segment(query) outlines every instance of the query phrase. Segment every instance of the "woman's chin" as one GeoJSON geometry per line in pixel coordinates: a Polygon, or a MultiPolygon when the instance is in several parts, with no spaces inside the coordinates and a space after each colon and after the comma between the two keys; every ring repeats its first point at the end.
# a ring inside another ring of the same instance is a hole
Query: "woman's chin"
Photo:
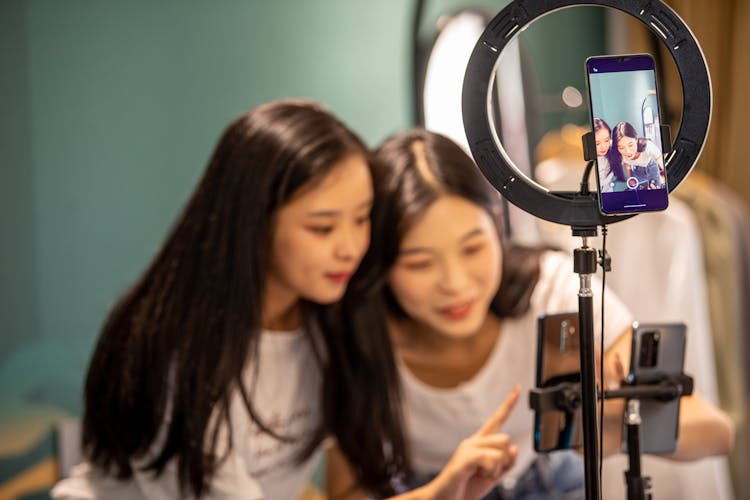
{"type": "Polygon", "coordinates": [[[443,319],[435,324],[434,328],[438,333],[444,337],[456,340],[463,340],[468,339],[477,334],[481,326],[481,322],[473,318],[468,318],[464,320],[449,320],[443,319]]]}

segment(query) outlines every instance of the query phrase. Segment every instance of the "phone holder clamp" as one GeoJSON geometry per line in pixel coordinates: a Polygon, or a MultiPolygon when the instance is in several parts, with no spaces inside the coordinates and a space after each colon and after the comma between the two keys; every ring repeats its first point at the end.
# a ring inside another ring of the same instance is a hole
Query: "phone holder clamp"
{"type": "MultiPolygon", "coordinates": [[[[604,391],[603,399],[615,399],[624,398],[628,400],[624,416],[629,462],[629,469],[624,472],[628,500],[648,500],[652,498],[650,491],[651,487],[650,477],[641,475],[640,426],[641,422],[640,409],[640,401],[646,399],[656,400],[666,403],[675,399],[692,394],[694,385],[693,377],[685,374],[675,375],[660,374],[629,380],[623,380],[621,388],[604,391]]],[[[529,391],[529,407],[536,412],[561,411],[572,415],[582,404],[581,382],[562,382],[553,386],[533,389],[529,391]]]]}

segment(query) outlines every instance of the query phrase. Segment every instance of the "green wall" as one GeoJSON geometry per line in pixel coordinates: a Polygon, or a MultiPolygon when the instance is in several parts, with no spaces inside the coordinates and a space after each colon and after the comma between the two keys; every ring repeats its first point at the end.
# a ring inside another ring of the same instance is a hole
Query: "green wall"
{"type": "Polygon", "coordinates": [[[407,47],[410,4],[397,0],[364,3],[338,0],[316,2],[280,1],[189,1],[135,2],[3,0],[0,4],[0,272],[0,490],[51,453],[50,426],[64,414],[80,415],[83,376],[100,326],[112,302],[134,280],[156,250],[200,174],[223,127],[237,114],[262,102],[283,97],[309,97],[323,102],[372,143],[408,124],[409,108],[407,47]]]}
{"type": "MultiPolygon", "coordinates": [[[[413,3],[400,0],[361,2],[348,0],[198,1],[3,0],[0,4],[0,266],[0,485],[4,479],[3,458],[33,447],[61,414],[81,414],[81,383],[99,328],[110,306],[148,263],[198,178],[223,127],[237,114],[264,101],[290,96],[309,97],[324,103],[372,144],[411,124],[410,34],[413,3]]],[[[584,66],[558,67],[541,48],[531,48],[534,55],[543,59],[545,85],[564,87],[584,66]]],[[[427,32],[440,13],[473,3],[454,0],[431,3],[426,15],[427,32]]],[[[576,40],[589,38],[583,29],[571,29],[570,23],[587,23],[564,16],[559,27],[576,40]]],[[[481,1],[479,5],[498,11],[506,2],[481,1]]]]}
{"type": "Polygon", "coordinates": [[[153,254],[198,177],[221,130],[232,117],[261,102],[290,95],[320,99],[371,142],[407,125],[408,103],[404,48],[407,42],[408,3],[397,1],[362,4],[348,1],[296,2],[290,0],[270,2],[4,2],[0,16],[12,29],[4,32],[3,74],[12,75],[2,93],[11,113],[2,116],[4,156],[2,189],[4,242],[3,297],[1,366],[13,365],[13,377],[0,377],[4,395],[34,390],[39,397],[71,412],[78,412],[81,375],[95,335],[110,304],[137,275],[153,254]]]}

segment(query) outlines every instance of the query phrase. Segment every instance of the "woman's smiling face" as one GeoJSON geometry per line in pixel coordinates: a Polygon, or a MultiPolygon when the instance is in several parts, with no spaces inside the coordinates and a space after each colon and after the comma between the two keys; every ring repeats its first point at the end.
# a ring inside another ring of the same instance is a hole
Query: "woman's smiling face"
{"type": "Polygon", "coordinates": [[[638,155],[637,146],[637,139],[631,137],[625,136],[620,138],[617,145],[618,151],[622,157],[631,160],[636,159],[638,155]]]}
{"type": "Polygon", "coordinates": [[[407,315],[439,334],[454,338],[466,338],[477,332],[486,319],[490,304],[498,291],[501,275],[501,249],[498,232],[492,217],[481,207],[463,198],[453,195],[442,195],[435,201],[405,234],[401,242],[397,259],[389,272],[389,284],[394,297],[407,315]]]}
{"type": "Polygon", "coordinates": [[[338,162],[320,182],[307,189],[302,188],[302,192],[281,208],[276,214],[267,284],[291,299],[303,298],[318,303],[333,303],[342,297],[349,279],[358,266],[369,244],[370,238],[370,213],[373,201],[373,189],[370,169],[365,159],[359,155],[348,155],[338,162]]]}

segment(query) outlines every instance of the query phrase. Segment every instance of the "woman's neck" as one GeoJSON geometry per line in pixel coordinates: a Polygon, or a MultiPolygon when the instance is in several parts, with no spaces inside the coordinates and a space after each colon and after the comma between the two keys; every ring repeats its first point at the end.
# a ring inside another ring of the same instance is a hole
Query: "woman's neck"
{"type": "Polygon", "coordinates": [[[493,351],[500,334],[501,320],[491,312],[477,331],[472,335],[459,339],[448,337],[432,330],[428,326],[409,320],[389,318],[389,329],[397,355],[406,365],[414,376],[427,385],[443,388],[451,388],[471,379],[481,370],[493,351]]]}
{"type": "Polygon", "coordinates": [[[265,287],[262,311],[262,326],[264,330],[285,331],[291,331],[299,328],[301,323],[300,299],[298,295],[292,293],[287,289],[278,285],[272,280],[267,280],[265,287]]]}

